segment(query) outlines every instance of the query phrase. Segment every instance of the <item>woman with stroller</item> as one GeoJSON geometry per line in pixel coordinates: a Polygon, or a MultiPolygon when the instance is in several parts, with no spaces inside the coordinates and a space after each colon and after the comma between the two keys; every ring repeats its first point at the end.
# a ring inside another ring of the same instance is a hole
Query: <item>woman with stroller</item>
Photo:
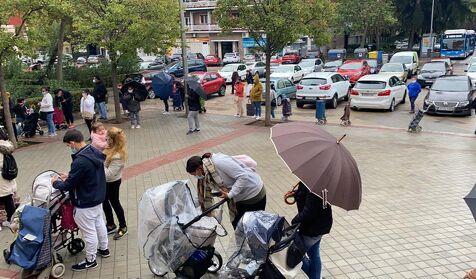
{"type": "Polygon", "coordinates": [[[25,105],[25,99],[21,98],[19,98],[18,100],[17,98],[17,103],[13,108],[16,119],[17,129],[18,133],[21,134],[23,130],[23,122],[26,120],[27,116],[27,109],[25,105]]]}
{"type": "MultiPolygon", "coordinates": [[[[15,206],[13,196],[17,189],[16,179],[11,180],[7,180],[0,176],[0,204],[3,204],[7,215],[7,220],[1,224],[4,226],[8,226],[15,211],[15,206]]],[[[3,155],[8,154],[12,154],[14,150],[14,146],[8,139],[8,137],[4,130],[0,130],[0,153],[3,155]]],[[[4,156],[0,156],[0,168],[4,167],[3,166],[4,160],[4,156]]],[[[1,231],[1,225],[0,228],[1,231]]]]}
{"type": "Polygon", "coordinates": [[[94,105],[95,107],[95,102],[94,97],[91,96],[91,93],[89,89],[84,89],[82,93],[82,97],[80,101],[80,109],[81,115],[85,122],[88,128],[89,132],[90,135],[91,133],[92,127],[92,123],[94,119],[95,112],[94,105]]]}
{"type": "Polygon", "coordinates": [[[48,132],[49,136],[54,137],[52,136],[57,136],[55,127],[53,119],[53,114],[54,110],[53,103],[53,98],[49,91],[50,91],[50,87],[43,87],[42,90],[43,97],[42,101],[38,104],[40,107],[40,113],[42,113],[46,114],[46,120],[48,128],[48,132]]]}
{"type": "Polygon", "coordinates": [[[211,198],[212,188],[219,193],[221,198],[230,199],[235,204],[236,208],[232,221],[233,228],[236,229],[238,223],[241,218],[246,212],[251,211],[265,210],[266,204],[266,191],[261,177],[254,171],[230,156],[220,153],[205,153],[202,157],[196,156],[189,158],[186,165],[186,169],[189,174],[194,175],[202,186],[202,189],[199,188],[199,200],[203,208],[208,208],[211,198]]]}
{"type": "Polygon", "coordinates": [[[297,189],[294,193],[294,198],[296,202],[298,210],[298,214],[292,219],[292,224],[300,224],[298,237],[302,237],[303,242],[307,252],[307,256],[304,257],[302,269],[310,279],[321,279],[321,269],[322,267],[320,255],[320,242],[324,234],[329,234],[333,222],[331,204],[324,204],[322,199],[313,193],[300,181],[297,189]]]}
{"type": "Polygon", "coordinates": [[[67,91],[62,89],[57,89],[55,93],[58,104],[61,108],[63,112],[66,123],[67,124],[69,129],[74,128],[73,106],[73,98],[70,92],[67,91]]]}
{"type": "Polygon", "coordinates": [[[106,218],[106,222],[108,234],[115,233],[113,239],[118,240],[128,233],[124,212],[121,204],[119,198],[122,171],[124,167],[127,158],[126,147],[126,139],[124,131],[120,128],[112,127],[107,132],[107,137],[108,147],[103,151],[106,156],[105,163],[104,161],[106,180],[106,198],[103,204],[103,208],[106,218]],[[113,208],[118,219],[119,225],[118,230],[114,220],[112,210],[113,208]]]}

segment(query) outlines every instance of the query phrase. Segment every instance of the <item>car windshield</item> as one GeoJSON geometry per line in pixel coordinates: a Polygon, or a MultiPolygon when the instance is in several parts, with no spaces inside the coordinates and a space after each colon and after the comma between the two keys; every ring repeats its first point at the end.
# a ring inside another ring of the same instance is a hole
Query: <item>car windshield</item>
{"type": "Polygon", "coordinates": [[[339,60],[335,60],[337,61],[333,61],[325,63],[325,66],[323,66],[327,68],[334,67],[338,67],[342,65],[342,62],[339,60]]]}
{"type": "Polygon", "coordinates": [[[246,62],[245,64],[248,66],[252,66],[256,63],[254,62],[246,62]]]}
{"type": "Polygon", "coordinates": [[[402,56],[394,55],[390,60],[391,63],[397,63],[408,64],[412,63],[412,57],[410,56],[402,56]]]}
{"type": "Polygon", "coordinates": [[[236,56],[232,53],[227,53],[226,52],[225,57],[233,57],[236,56]]]}
{"type": "Polygon", "coordinates": [[[428,63],[423,66],[421,72],[428,72],[445,71],[445,67],[444,63],[439,62],[435,62],[433,63],[428,63]]]}
{"type": "Polygon", "coordinates": [[[233,72],[235,70],[235,66],[230,64],[229,64],[225,66],[219,71],[224,72],[233,72]]]}
{"type": "Polygon", "coordinates": [[[380,72],[402,72],[403,70],[403,65],[401,64],[384,64],[381,69],[380,72]]]}
{"type": "Polygon", "coordinates": [[[465,43],[465,39],[463,38],[447,38],[443,39],[443,44],[441,48],[441,49],[449,51],[456,50],[462,50],[464,47],[465,43]]]}
{"type": "Polygon", "coordinates": [[[467,80],[463,79],[437,79],[434,83],[431,88],[432,90],[445,91],[462,92],[469,91],[469,84],[467,80]]]}
{"type": "Polygon", "coordinates": [[[302,85],[311,86],[315,86],[325,84],[327,83],[327,80],[323,78],[305,78],[299,83],[302,85]]]}
{"type": "Polygon", "coordinates": [[[476,72],[476,64],[472,64],[473,65],[470,65],[469,69],[468,67],[468,72],[476,72]]]}
{"type": "Polygon", "coordinates": [[[216,57],[212,55],[208,55],[207,54],[206,59],[213,59],[216,57]]]}
{"type": "Polygon", "coordinates": [[[181,62],[174,62],[164,67],[165,70],[170,69],[174,68],[172,69],[174,69],[180,66],[181,66],[181,62]]]}
{"type": "Polygon", "coordinates": [[[286,73],[293,72],[294,66],[279,66],[274,69],[274,72],[279,73],[286,73]]]}
{"type": "Polygon", "coordinates": [[[297,55],[297,52],[289,52],[284,54],[287,56],[292,55],[297,55]]]}
{"type": "Polygon", "coordinates": [[[354,88],[359,89],[385,89],[386,85],[386,82],[384,81],[358,81],[355,86],[354,88]]]}
{"type": "Polygon", "coordinates": [[[189,75],[197,78],[200,79],[201,79],[206,75],[203,73],[197,74],[199,73],[193,73],[189,75]]]}
{"type": "Polygon", "coordinates": [[[367,60],[368,63],[370,67],[374,68],[378,66],[377,60],[367,60]]]}
{"type": "Polygon", "coordinates": [[[313,60],[305,60],[301,61],[298,65],[301,67],[313,67],[315,65],[315,61],[313,60]]]}
{"type": "Polygon", "coordinates": [[[359,62],[356,62],[352,63],[344,63],[341,67],[342,70],[358,70],[362,68],[362,64],[359,62]]]}

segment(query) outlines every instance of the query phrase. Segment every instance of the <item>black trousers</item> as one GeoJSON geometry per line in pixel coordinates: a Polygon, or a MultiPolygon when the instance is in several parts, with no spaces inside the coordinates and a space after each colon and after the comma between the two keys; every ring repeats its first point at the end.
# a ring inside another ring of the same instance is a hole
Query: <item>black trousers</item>
{"type": "Polygon", "coordinates": [[[254,204],[245,204],[240,202],[236,202],[236,206],[237,212],[233,221],[232,220],[232,225],[235,230],[236,228],[238,223],[245,213],[254,211],[265,210],[266,204],[266,196],[264,196],[261,200],[254,204]]]}
{"type": "Polygon", "coordinates": [[[13,198],[13,194],[10,195],[1,197],[0,198],[0,204],[2,204],[5,206],[5,210],[7,213],[7,220],[10,222],[13,215],[15,211],[15,206],[13,198]]]}
{"type": "Polygon", "coordinates": [[[90,120],[84,119],[89,131],[89,134],[91,134],[92,128],[93,119],[90,120]]]}
{"type": "Polygon", "coordinates": [[[162,99],[164,103],[166,113],[167,112],[169,112],[169,109],[168,98],[164,99],[162,99]]]}
{"type": "Polygon", "coordinates": [[[73,110],[73,105],[71,104],[64,104],[62,108],[66,123],[69,125],[74,123],[73,110]]]}
{"type": "Polygon", "coordinates": [[[103,209],[105,214],[106,220],[106,224],[109,228],[115,226],[114,218],[112,210],[113,209],[116,214],[119,224],[119,228],[123,228],[126,227],[126,222],[123,209],[119,199],[119,194],[121,179],[113,182],[106,182],[106,199],[103,203],[103,209]],[[111,208],[112,205],[112,209],[111,208]]]}

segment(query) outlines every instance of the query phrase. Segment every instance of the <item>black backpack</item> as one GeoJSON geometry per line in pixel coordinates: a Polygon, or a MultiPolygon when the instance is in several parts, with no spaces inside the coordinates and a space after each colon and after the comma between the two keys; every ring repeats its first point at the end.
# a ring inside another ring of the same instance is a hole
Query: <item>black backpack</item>
{"type": "Polygon", "coordinates": [[[16,178],[18,174],[18,170],[16,162],[12,154],[4,154],[3,161],[2,171],[1,173],[3,178],[7,180],[12,180],[16,178]]]}

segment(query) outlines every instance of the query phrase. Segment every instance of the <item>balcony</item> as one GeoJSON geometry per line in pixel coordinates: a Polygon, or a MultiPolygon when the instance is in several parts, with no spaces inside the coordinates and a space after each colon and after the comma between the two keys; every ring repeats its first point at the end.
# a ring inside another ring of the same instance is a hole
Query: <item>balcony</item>
{"type": "Polygon", "coordinates": [[[216,24],[198,24],[194,25],[188,25],[187,28],[187,32],[217,32],[221,31],[220,27],[216,24]]]}
{"type": "Polygon", "coordinates": [[[200,9],[206,9],[215,8],[216,6],[216,1],[211,1],[193,0],[183,0],[183,3],[184,7],[186,10],[193,9],[199,10],[200,9]]]}

